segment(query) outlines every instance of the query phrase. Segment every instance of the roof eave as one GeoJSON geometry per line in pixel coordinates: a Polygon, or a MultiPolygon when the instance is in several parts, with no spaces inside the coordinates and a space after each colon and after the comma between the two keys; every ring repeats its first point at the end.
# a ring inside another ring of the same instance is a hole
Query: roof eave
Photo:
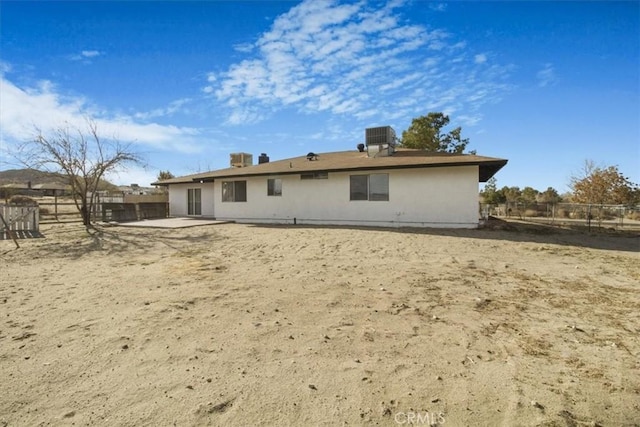
{"type": "MultiPolygon", "coordinates": [[[[471,162],[466,163],[454,162],[447,163],[427,164],[395,165],[384,165],[374,166],[370,165],[353,167],[334,168],[320,169],[324,172],[330,173],[356,171],[377,170],[419,169],[424,168],[467,166],[479,166],[479,182],[485,182],[492,177],[503,167],[507,164],[508,160],[500,159],[493,161],[471,162]]],[[[166,183],[154,183],[151,185],[162,185],[167,186],[171,184],[196,183],[200,183],[213,182],[217,179],[229,179],[250,177],[293,175],[316,172],[320,170],[301,170],[289,171],[283,170],[281,171],[269,171],[254,173],[241,173],[217,176],[199,177],[166,183]]]]}
{"type": "Polygon", "coordinates": [[[490,161],[479,164],[479,182],[484,183],[490,179],[501,169],[507,164],[508,160],[502,159],[503,160],[490,161]]]}

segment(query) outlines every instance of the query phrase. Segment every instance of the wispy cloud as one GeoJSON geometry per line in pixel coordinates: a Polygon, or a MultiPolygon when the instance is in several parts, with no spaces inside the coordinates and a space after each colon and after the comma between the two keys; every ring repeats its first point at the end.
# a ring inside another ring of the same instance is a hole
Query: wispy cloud
{"type": "Polygon", "coordinates": [[[217,79],[214,73],[211,72],[207,74],[207,79],[206,79],[209,84],[208,85],[203,87],[202,90],[205,94],[209,94],[213,92],[214,92],[215,89],[213,85],[212,85],[217,79]]]}
{"type": "Polygon", "coordinates": [[[105,177],[108,181],[121,185],[129,185],[134,183],[146,187],[157,180],[158,173],[153,169],[147,167],[133,166],[130,165],[125,168],[108,173],[105,177]]]}
{"type": "Polygon", "coordinates": [[[96,57],[101,55],[101,52],[96,50],[83,50],[81,53],[82,56],[88,58],[96,57]]]}
{"type": "Polygon", "coordinates": [[[165,107],[156,109],[146,112],[138,112],[133,115],[134,118],[142,120],[148,120],[163,117],[168,117],[172,116],[177,113],[185,113],[185,107],[193,100],[190,98],[182,98],[171,102],[165,107]]]}
{"type": "Polygon", "coordinates": [[[249,43],[241,43],[233,46],[234,50],[244,53],[248,53],[252,52],[254,48],[253,44],[249,43]]]}
{"type": "Polygon", "coordinates": [[[445,3],[437,3],[431,2],[433,3],[429,3],[429,8],[434,11],[441,12],[442,12],[446,11],[447,7],[447,4],[445,3]]]}
{"type": "Polygon", "coordinates": [[[8,80],[3,73],[0,78],[0,143],[3,149],[32,137],[36,127],[45,132],[67,125],[84,129],[86,116],[95,120],[102,135],[117,137],[120,141],[141,145],[148,148],[179,151],[185,153],[199,151],[202,146],[200,142],[200,129],[144,122],[134,116],[120,115],[109,113],[92,104],[85,98],[76,96],[70,97],[64,95],[57,90],[54,84],[44,79],[32,87],[21,87],[8,80]]]}
{"type": "Polygon", "coordinates": [[[11,70],[11,66],[10,64],[0,60],[0,75],[3,75],[10,72],[11,70]]]}
{"type": "Polygon", "coordinates": [[[486,54],[478,54],[474,56],[474,62],[477,64],[482,64],[488,61],[486,60],[488,59],[486,54]]]}
{"type": "Polygon", "coordinates": [[[453,112],[467,110],[470,115],[483,104],[497,99],[509,87],[504,83],[510,69],[491,62],[485,53],[475,54],[468,52],[465,40],[458,40],[447,31],[411,24],[396,11],[397,3],[378,8],[369,7],[366,2],[343,4],[333,1],[306,0],[275,19],[270,29],[259,37],[252,48],[253,55],[230,66],[227,70],[207,79],[207,85],[202,88],[204,93],[214,97],[228,109],[227,121],[232,125],[263,120],[279,109],[292,108],[304,113],[327,112],[338,115],[347,115],[366,121],[426,114],[428,106],[453,112]]]}
{"type": "Polygon", "coordinates": [[[546,63],[543,67],[537,74],[536,76],[538,83],[538,87],[545,87],[554,84],[557,80],[557,79],[554,67],[550,63],[546,63]]]}
{"type": "Polygon", "coordinates": [[[69,54],[69,59],[73,61],[82,61],[88,63],[90,63],[92,58],[95,58],[103,55],[103,52],[96,50],[84,50],[79,53],[70,55],[69,54]]]}

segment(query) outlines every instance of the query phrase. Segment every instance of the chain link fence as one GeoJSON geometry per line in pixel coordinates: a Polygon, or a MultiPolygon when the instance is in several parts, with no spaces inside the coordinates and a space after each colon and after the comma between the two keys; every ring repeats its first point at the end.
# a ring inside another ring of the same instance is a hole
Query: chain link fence
{"type": "Polygon", "coordinates": [[[564,203],[530,203],[513,202],[497,205],[480,204],[480,213],[482,218],[486,219],[490,216],[501,218],[510,218],[561,226],[579,226],[621,229],[640,229],[640,206],[608,205],[564,203]]]}

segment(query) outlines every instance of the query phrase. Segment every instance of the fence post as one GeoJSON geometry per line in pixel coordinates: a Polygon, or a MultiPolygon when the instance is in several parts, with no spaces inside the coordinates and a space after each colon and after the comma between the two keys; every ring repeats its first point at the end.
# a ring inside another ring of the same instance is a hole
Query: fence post
{"type": "Polygon", "coordinates": [[[2,221],[5,227],[6,231],[10,237],[11,237],[15,244],[18,249],[20,248],[19,243],[18,243],[16,238],[8,223],[6,222],[4,217],[0,211],[0,218],[2,221]]]}

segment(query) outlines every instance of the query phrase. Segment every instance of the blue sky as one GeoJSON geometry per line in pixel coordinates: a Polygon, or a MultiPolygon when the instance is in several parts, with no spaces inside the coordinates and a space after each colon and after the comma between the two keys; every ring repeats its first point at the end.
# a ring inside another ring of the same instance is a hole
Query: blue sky
{"type": "MultiPolygon", "coordinates": [[[[588,158],[603,166],[615,165],[634,182],[640,182],[640,2],[479,2],[373,1],[347,2],[313,0],[309,1],[91,2],[0,2],[0,146],[4,151],[32,135],[34,124],[46,131],[66,122],[81,125],[85,116],[94,117],[102,134],[114,135],[145,156],[148,168],[131,168],[111,178],[115,183],[148,185],[162,169],[180,175],[227,167],[231,152],[267,153],[274,160],[315,152],[349,150],[364,140],[365,127],[391,125],[399,134],[410,125],[412,118],[434,111],[445,112],[470,140],[468,148],[484,155],[510,159],[508,165],[497,174],[498,186],[531,186],[542,191],[551,186],[565,193],[569,179],[588,158]]],[[[1,170],[13,167],[0,161],[1,170]]]]}

